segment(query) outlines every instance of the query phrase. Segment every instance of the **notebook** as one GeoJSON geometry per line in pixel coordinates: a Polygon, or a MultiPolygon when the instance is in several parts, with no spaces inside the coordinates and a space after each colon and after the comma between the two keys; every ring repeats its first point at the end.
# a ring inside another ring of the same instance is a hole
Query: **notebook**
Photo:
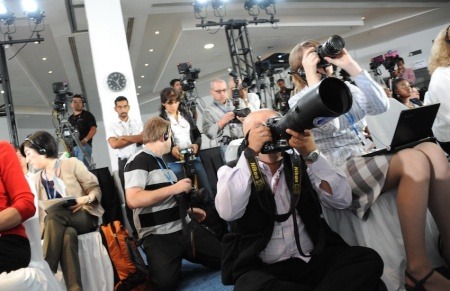
{"type": "Polygon", "coordinates": [[[367,124],[373,140],[378,149],[362,156],[371,156],[395,152],[406,148],[410,148],[420,143],[427,141],[435,141],[432,131],[432,126],[440,104],[433,104],[406,110],[406,107],[395,99],[390,99],[390,108],[386,112],[379,115],[371,116],[366,116],[367,124]]]}

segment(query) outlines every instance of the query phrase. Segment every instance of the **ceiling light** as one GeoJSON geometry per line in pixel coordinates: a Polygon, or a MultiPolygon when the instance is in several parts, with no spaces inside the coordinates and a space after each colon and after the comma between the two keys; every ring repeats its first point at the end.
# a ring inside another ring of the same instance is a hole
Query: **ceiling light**
{"type": "Polygon", "coordinates": [[[34,44],[39,44],[39,42],[37,41],[35,41],[34,44]]]}
{"type": "Polygon", "coordinates": [[[2,90],[0,92],[2,94],[5,92],[2,90]]]}
{"type": "Polygon", "coordinates": [[[51,74],[54,72],[50,71],[47,73],[51,74]]]}
{"type": "Polygon", "coordinates": [[[145,65],[146,67],[150,65],[148,64],[147,62],[145,65]]]}
{"type": "Polygon", "coordinates": [[[142,87],[140,86],[137,87],[138,89],[142,87]]]}
{"type": "Polygon", "coordinates": [[[141,94],[139,93],[135,94],[138,96],[141,94]]]}
{"type": "Polygon", "coordinates": [[[157,36],[160,32],[159,31],[155,31],[155,33],[157,36]]]}
{"type": "Polygon", "coordinates": [[[141,75],[141,78],[145,78],[145,76],[143,75],[141,75]]]}
{"type": "Polygon", "coordinates": [[[44,61],[48,59],[45,57],[42,58],[43,62],[44,61]]]}
{"type": "Polygon", "coordinates": [[[365,16],[364,16],[360,18],[363,20],[365,20],[365,16]]]}
{"type": "Polygon", "coordinates": [[[149,52],[153,52],[154,50],[153,49],[149,49],[149,52]]]}
{"type": "Polygon", "coordinates": [[[204,47],[206,49],[212,49],[214,46],[214,44],[210,43],[209,44],[205,44],[204,47]]]}

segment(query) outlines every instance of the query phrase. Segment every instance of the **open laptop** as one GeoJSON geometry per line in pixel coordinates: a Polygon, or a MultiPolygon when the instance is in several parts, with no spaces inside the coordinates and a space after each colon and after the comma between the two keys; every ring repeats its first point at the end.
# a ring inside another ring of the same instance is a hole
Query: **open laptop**
{"type": "Polygon", "coordinates": [[[383,154],[396,152],[405,148],[410,148],[415,146],[420,143],[427,141],[435,141],[432,131],[432,127],[440,104],[436,104],[428,105],[411,109],[405,109],[404,105],[394,99],[390,99],[391,106],[388,111],[382,114],[374,116],[366,116],[368,127],[377,149],[362,156],[373,156],[383,154]]]}

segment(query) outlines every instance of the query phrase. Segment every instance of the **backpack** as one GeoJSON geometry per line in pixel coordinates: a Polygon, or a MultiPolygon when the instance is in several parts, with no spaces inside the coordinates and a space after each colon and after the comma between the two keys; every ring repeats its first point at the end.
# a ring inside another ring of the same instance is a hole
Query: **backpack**
{"type": "Polygon", "coordinates": [[[135,291],[144,290],[149,290],[148,281],[148,270],[139,252],[137,244],[134,238],[130,236],[120,221],[117,220],[110,223],[101,225],[100,228],[100,232],[102,236],[103,243],[107,249],[114,268],[115,286],[114,290],[120,291],[131,290],[135,291]]]}

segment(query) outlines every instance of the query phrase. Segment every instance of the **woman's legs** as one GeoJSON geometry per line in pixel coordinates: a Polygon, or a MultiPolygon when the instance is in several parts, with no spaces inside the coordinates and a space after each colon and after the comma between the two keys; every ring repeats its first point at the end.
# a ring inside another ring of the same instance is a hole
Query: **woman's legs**
{"type": "MultiPolygon", "coordinates": [[[[428,154],[432,156],[432,159],[423,151],[428,145],[424,145],[415,149],[405,149],[395,154],[391,159],[384,189],[385,190],[398,186],[398,195],[397,199],[399,219],[402,231],[406,254],[407,262],[407,269],[411,275],[421,280],[428,273],[432,267],[426,252],[425,243],[425,229],[426,213],[429,201],[429,197],[434,196],[434,193],[430,194],[437,187],[441,187],[441,184],[431,180],[436,179],[434,171],[437,170],[441,171],[442,165],[436,161],[438,155],[430,149],[428,154]]],[[[446,290],[444,288],[450,289],[450,282],[440,275],[435,273],[426,283],[427,290],[446,290]]],[[[415,285],[407,280],[408,285],[415,285]]],[[[440,177],[445,174],[439,172],[440,177]]]]}

